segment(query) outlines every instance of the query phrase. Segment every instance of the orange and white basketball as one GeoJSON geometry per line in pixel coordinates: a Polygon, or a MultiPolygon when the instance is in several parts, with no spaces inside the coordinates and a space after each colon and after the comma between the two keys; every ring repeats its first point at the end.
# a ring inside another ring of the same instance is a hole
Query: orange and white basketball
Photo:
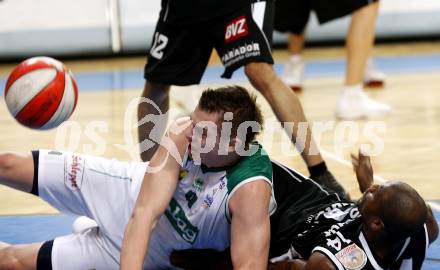
{"type": "Polygon", "coordinates": [[[5,88],[5,100],[8,108],[13,117],[20,123],[30,128],[37,129],[50,129],[56,127],[69,118],[76,106],[78,95],[77,85],[70,71],[60,61],[47,57],[35,57],[26,60],[16,66],[9,76],[5,88]]]}

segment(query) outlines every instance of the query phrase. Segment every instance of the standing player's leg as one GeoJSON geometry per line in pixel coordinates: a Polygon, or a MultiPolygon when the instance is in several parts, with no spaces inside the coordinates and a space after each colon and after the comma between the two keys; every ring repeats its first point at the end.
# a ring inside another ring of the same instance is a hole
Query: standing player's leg
{"type": "Polygon", "coordinates": [[[267,100],[278,119],[282,123],[293,123],[293,130],[286,130],[287,134],[292,135],[291,139],[297,148],[308,167],[312,179],[325,186],[332,189],[344,198],[350,198],[345,190],[328,170],[316,144],[314,141],[310,125],[307,125],[307,129],[305,137],[297,136],[299,129],[299,123],[308,123],[301,104],[298,98],[279,78],[274,71],[272,66],[266,63],[250,63],[245,66],[245,70],[246,74],[253,85],[267,100]]]}
{"type": "Polygon", "coordinates": [[[293,56],[298,55],[300,56],[301,55],[304,48],[305,40],[305,35],[303,32],[299,34],[294,33],[290,33],[288,36],[288,50],[290,55],[293,56]]]}
{"type": "Polygon", "coordinates": [[[217,31],[218,33],[216,38],[223,43],[216,48],[219,53],[226,70],[222,76],[227,78],[231,77],[233,72],[240,67],[244,66],[246,75],[252,84],[267,100],[281,123],[292,123],[294,130],[287,132],[293,135],[292,140],[295,144],[309,168],[323,162],[322,158],[316,145],[313,140],[310,127],[307,128],[307,133],[305,138],[295,137],[298,130],[298,123],[307,123],[300,100],[278,76],[273,69],[273,60],[271,52],[273,25],[274,3],[271,1],[263,2],[255,3],[248,7],[245,7],[224,20],[217,31]],[[224,33],[224,29],[232,28],[236,26],[242,26],[246,34],[239,34],[239,32],[232,34],[224,33]]]}
{"type": "Polygon", "coordinates": [[[363,85],[366,65],[374,42],[374,37],[375,23],[379,6],[379,2],[377,1],[366,5],[353,12],[349,29],[346,40],[347,54],[347,65],[346,70],[345,85],[338,100],[336,116],[343,119],[353,119],[367,117],[380,117],[389,113],[391,109],[388,105],[377,102],[368,97],[363,91],[363,85]]]}
{"type": "Polygon", "coordinates": [[[376,21],[379,9],[379,0],[371,2],[369,2],[364,6],[352,11],[349,29],[346,37],[347,63],[345,81],[345,85],[349,86],[358,84],[373,85],[382,85],[385,77],[383,73],[379,71],[375,68],[371,59],[370,59],[372,48],[374,44],[375,30],[376,21]]]}
{"type": "Polygon", "coordinates": [[[162,12],[157,24],[152,43],[148,56],[148,61],[145,67],[144,76],[147,81],[141,97],[149,99],[141,101],[138,107],[138,118],[141,124],[138,129],[139,138],[141,145],[141,157],[144,162],[150,160],[158,146],[166,128],[169,106],[169,94],[171,85],[185,86],[199,83],[208,63],[213,47],[212,42],[205,37],[206,33],[205,25],[184,25],[166,22],[162,16],[167,12],[162,12]]]}
{"type": "Polygon", "coordinates": [[[343,188],[337,183],[328,171],[311,134],[311,128],[308,124],[305,136],[295,136],[298,134],[299,124],[307,124],[307,122],[300,100],[282,80],[278,77],[273,68],[273,61],[271,53],[271,48],[273,24],[273,2],[269,1],[267,2],[258,2],[249,7],[246,7],[236,13],[225,19],[223,23],[218,26],[217,35],[217,39],[221,45],[216,48],[219,53],[226,70],[222,77],[229,78],[236,69],[244,65],[246,74],[252,84],[267,100],[281,123],[289,123],[294,125],[285,125],[285,128],[293,128],[293,130],[286,130],[292,141],[300,152],[314,179],[324,176],[328,180],[326,184],[335,186],[341,193],[345,195],[343,188]],[[234,35],[223,30],[239,26],[244,30],[240,33],[236,31],[234,35]]]}
{"type": "MultiPolygon", "coordinates": [[[[282,123],[289,123],[293,124],[293,131],[287,130],[287,134],[292,135],[291,139],[301,154],[308,167],[312,167],[323,162],[318,148],[313,139],[310,126],[307,127],[306,137],[297,137],[299,124],[303,124],[307,122],[300,100],[282,80],[278,76],[273,68],[273,64],[260,61],[251,61],[245,65],[245,73],[251,83],[267,100],[278,119],[282,123]]],[[[263,23],[261,30],[262,35],[265,35],[264,39],[270,43],[262,44],[262,46],[266,45],[270,54],[270,45],[272,37],[266,32],[272,32],[271,26],[263,23]]],[[[264,20],[270,21],[270,14],[266,14],[264,20]]],[[[270,1],[268,4],[268,13],[270,13],[270,1]]],[[[285,128],[289,128],[288,124],[285,128]]]]}
{"type": "Polygon", "coordinates": [[[371,50],[374,43],[375,27],[378,10],[379,6],[379,2],[374,2],[353,12],[352,14],[350,26],[346,37],[347,57],[347,62],[345,84],[348,86],[354,85],[363,82],[365,70],[368,58],[371,53],[371,50]]]}
{"type": "Polygon", "coordinates": [[[282,123],[293,123],[293,131],[286,130],[288,134],[292,134],[291,142],[295,143],[308,167],[311,167],[323,162],[323,160],[315,143],[312,137],[310,126],[307,129],[306,135],[304,138],[296,136],[298,133],[299,123],[307,123],[307,121],[301,103],[297,96],[282,82],[273,69],[272,65],[265,63],[250,63],[245,66],[245,72],[251,83],[267,100],[278,119],[282,123]],[[304,146],[304,150],[300,148],[304,146]]]}
{"type": "Polygon", "coordinates": [[[149,161],[158,147],[160,140],[166,129],[167,113],[169,109],[169,99],[170,85],[164,84],[154,83],[147,81],[144,88],[138,108],[138,134],[140,145],[140,153],[142,161],[149,161]],[[143,123],[143,119],[150,115],[161,116],[160,121],[150,121],[143,123]],[[165,123],[162,125],[159,123],[165,123]],[[152,133],[153,129],[155,133],[152,133]]]}
{"type": "Polygon", "coordinates": [[[304,75],[304,63],[301,56],[304,47],[305,39],[304,31],[309,19],[311,9],[310,0],[298,0],[294,1],[290,0],[277,0],[275,3],[275,10],[274,29],[281,32],[288,32],[288,46],[289,58],[284,67],[282,78],[285,83],[295,91],[300,91],[302,87],[304,75]]]}
{"type": "Polygon", "coordinates": [[[302,52],[304,48],[305,41],[305,37],[304,33],[299,34],[293,33],[288,33],[288,44],[289,58],[287,62],[284,67],[282,78],[285,83],[294,91],[301,91],[304,79],[304,63],[302,59],[302,52]]]}

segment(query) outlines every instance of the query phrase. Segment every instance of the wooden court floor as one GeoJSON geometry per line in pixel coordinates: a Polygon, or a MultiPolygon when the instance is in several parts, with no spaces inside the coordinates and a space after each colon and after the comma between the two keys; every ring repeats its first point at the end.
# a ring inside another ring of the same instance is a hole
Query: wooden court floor
{"type": "MultiPolygon", "coordinates": [[[[338,178],[354,197],[359,196],[353,172],[349,162],[349,153],[356,152],[361,144],[372,144],[371,138],[366,135],[366,129],[373,124],[380,128],[375,132],[379,145],[383,143],[383,149],[372,158],[377,182],[400,179],[414,186],[427,201],[440,201],[440,183],[437,170],[440,160],[440,64],[438,70],[388,74],[385,88],[367,90],[369,95],[380,101],[390,104],[393,108],[392,114],[386,118],[369,121],[344,122],[334,119],[335,104],[343,79],[343,75],[307,78],[305,84],[305,90],[299,95],[310,123],[325,123],[333,127],[322,134],[320,141],[320,149],[332,172],[338,178]],[[349,137],[349,132],[355,132],[354,139],[349,137]]],[[[8,113],[4,101],[0,101],[0,150],[25,151],[41,148],[54,148],[129,160],[137,160],[136,131],[133,127],[136,111],[134,106],[129,106],[141,93],[141,88],[125,89],[111,89],[100,91],[81,91],[78,106],[70,122],[52,131],[34,131],[20,126],[8,113]]],[[[56,211],[37,198],[0,186],[0,215],[56,213],[56,211]]],[[[130,57],[92,60],[66,61],[67,66],[77,73],[83,73],[131,69],[143,69],[144,57],[130,57]]],[[[286,151],[290,146],[284,133],[277,129],[273,132],[267,130],[259,138],[273,158],[296,168],[306,174],[306,169],[301,159],[295,151],[286,151]]],[[[428,54],[440,55],[440,42],[435,42],[376,46],[374,55],[382,57],[396,57],[408,55],[422,56],[428,54]]],[[[222,82],[218,81],[208,85],[193,86],[182,89],[174,87],[172,91],[172,106],[179,109],[175,114],[188,112],[194,105],[201,90],[209,86],[219,86],[222,82]]],[[[344,57],[343,47],[309,49],[305,54],[306,61],[330,61],[344,57]]],[[[258,100],[262,107],[266,121],[270,126],[276,127],[274,116],[268,105],[260,95],[258,100]]],[[[284,63],[287,54],[284,50],[275,51],[276,62],[284,63]]],[[[13,66],[12,64],[0,65],[0,76],[6,76],[13,66]]],[[[244,79],[239,83],[255,92],[244,79]]],[[[218,65],[218,59],[213,57],[212,66],[218,65]]]]}

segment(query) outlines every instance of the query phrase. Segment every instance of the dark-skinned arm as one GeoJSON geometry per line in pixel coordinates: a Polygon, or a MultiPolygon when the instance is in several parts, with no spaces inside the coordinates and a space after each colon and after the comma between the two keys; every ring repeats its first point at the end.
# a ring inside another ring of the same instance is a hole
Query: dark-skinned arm
{"type": "Polygon", "coordinates": [[[428,233],[429,242],[430,244],[434,242],[437,238],[439,233],[439,228],[436,220],[433,214],[431,207],[427,204],[428,211],[426,224],[428,233]]]}

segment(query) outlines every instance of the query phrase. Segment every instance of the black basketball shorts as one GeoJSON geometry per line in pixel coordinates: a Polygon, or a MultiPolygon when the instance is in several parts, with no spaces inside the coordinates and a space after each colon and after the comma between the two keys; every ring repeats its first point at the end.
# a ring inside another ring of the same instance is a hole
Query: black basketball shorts
{"type": "Polygon", "coordinates": [[[162,11],[156,27],[151,48],[148,54],[148,61],[145,67],[144,76],[148,81],[172,85],[190,85],[199,83],[206,68],[213,48],[215,48],[225,68],[222,78],[230,78],[235,70],[251,62],[263,62],[273,64],[271,52],[273,25],[274,3],[270,1],[261,1],[239,8],[233,13],[207,21],[189,24],[175,24],[166,21],[167,13],[162,11]]]}
{"type": "Polygon", "coordinates": [[[312,10],[316,13],[319,23],[322,24],[347,15],[371,3],[378,1],[378,0],[314,0],[278,0],[276,1],[274,26],[275,30],[282,32],[288,32],[296,34],[301,34],[304,30],[309,19],[310,13],[312,10]]]}

